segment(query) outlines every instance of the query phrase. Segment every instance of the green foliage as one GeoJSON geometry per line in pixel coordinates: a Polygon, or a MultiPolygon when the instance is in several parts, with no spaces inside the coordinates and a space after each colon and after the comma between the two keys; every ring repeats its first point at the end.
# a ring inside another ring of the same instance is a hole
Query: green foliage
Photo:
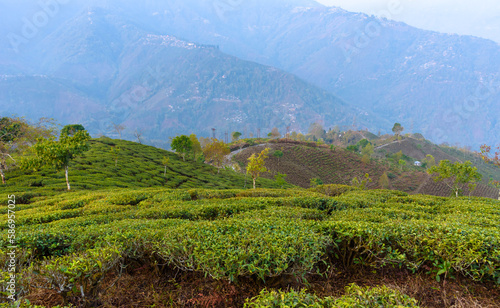
{"type": "Polygon", "coordinates": [[[210,142],[203,147],[203,153],[205,157],[205,162],[212,163],[218,168],[218,172],[222,168],[227,155],[230,154],[230,149],[228,145],[222,140],[218,140],[212,138],[210,142]]]}
{"type": "Polygon", "coordinates": [[[380,178],[379,180],[379,184],[382,189],[388,189],[389,187],[389,178],[387,174],[387,172],[384,172],[380,178]]]}
{"type": "Polygon", "coordinates": [[[351,191],[359,189],[358,187],[355,187],[347,185],[333,184],[329,184],[325,185],[319,185],[312,188],[309,188],[308,191],[319,192],[317,193],[325,194],[325,195],[333,197],[334,196],[338,196],[351,191]]]}
{"type": "MultiPolygon", "coordinates": [[[[251,278],[267,281],[272,277],[287,275],[302,281],[325,266],[338,266],[338,270],[355,271],[363,266],[376,270],[393,266],[427,274],[439,280],[462,276],[479,281],[500,283],[500,229],[498,225],[499,204],[496,200],[477,198],[448,198],[407,194],[389,190],[364,190],[338,185],[324,185],[308,190],[291,189],[225,190],[191,188],[187,189],[146,188],[72,192],[37,196],[28,204],[19,204],[16,211],[20,281],[19,285],[25,287],[36,282],[35,287],[49,286],[60,291],[63,296],[78,296],[82,286],[88,301],[102,290],[101,280],[113,267],[127,260],[146,262],[150,260],[175,267],[181,271],[197,271],[214,278],[235,281],[251,278]]],[[[342,298],[319,298],[305,292],[283,292],[263,291],[260,296],[246,302],[249,307],[324,305],[320,307],[416,307],[416,301],[384,287],[370,288],[350,286],[342,298]]],[[[5,224],[0,227],[0,264],[6,265],[8,240],[5,224]]],[[[153,170],[165,154],[159,150],[152,165],[153,170]]],[[[5,273],[5,267],[0,267],[0,281],[5,273]]],[[[127,151],[127,142],[122,142],[121,147],[127,151]]],[[[191,165],[172,160],[182,166],[191,165]]],[[[0,215],[7,214],[4,206],[0,215]]]]}
{"type": "Polygon", "coordinates": [[[351,181],[351,185],[360,189],[363,190],[365,189],[367,184],[372,182],[372,180],[367,172],[364,177],[364,179],[359,179],[356,177],[351,181]]]}
{"type": "Polygon", "coordinates": [[[171,146],[172,149],[183,156],[183,161],[185,161],[185,157],[187,153],[193,149],[193,143],[189,137],[185,135],[181,135],[176,137],[172,139],[171,146]]]}
{"type": "Polygon", "coordinates": [[[392,132],[398,136],[399,136],[404,129],[400,123],[395,123],[392,129],[392,132]]]}
{"type": "Polygon", "coordinates": [[[233,142],[238,140],[239,138],[240,136],[241,138],[242,133],[240,132],[235,131],[235,133],[234,131],[231,135],[232,139],[233,142]]]}
{"type": "Polygon", "coordinates": [[[457,198],[462,189],[466,186],[469,190],[469,192],[473,191],[476,187],[474,183],[481,181],[482,175],[477,172],[477,168],[472,166],[471,162],[467,161],[464,163],[456,162],[452,164],[449,160],[440,161],[439,165],[431,168],[428,171],[429,174],[434,175],[434,181],[439,182],[437,181],[444,182],[454,193],[457,198]]]}
{"type": "Polygon", "coordinates": [[[286,180],[284,179],[288,176],[285,174],[283,174],[278,172],[276,176],[275,174],[275,180],[278,185],[282,188],[283,188],[283,186],[287,184],[286,180]]]}
{"type": "Polygon", "coordinates": [[[299,292],[292,290],[288,292],[262,290],[259,295],[251,299],[247,299],[244,307],[252,308],[277,307],[275,308],[288,307],[293,308],[297,307],[326,308],[391,308],[396,307],[407,308],[418,308],[417,300],[414,299],[397,291],[389,289],[385,286],[375,287],[361,287],[353,284],[346,287],[346,294],[340,298],[336,299],[332,297],[320,298],[313,294],[307,294],[305,288],[299,292]]]}
{"type": "Polygon", "coordinates": [[[34,155],[29,157],[24,157],[20,164],[23,169],[37,169],[44,165],[52,165],[57,170],[65,168],[67,189],[70,190],[70,186],[68,176],[68,170],[70,161],[84,152],[89,150],[89,145],[90,135],[84,130],[80,130],[70,135],[62,133],[58,141],[53,137],[46,139],[38,139],[38,142],[31,148],[34,155]]]}
{"type": "Polygon", "coordinates": [[[323,185],[323,181],[319,178],[313,178],[311,179],[310,180],[310,187],[313,188],[318,186],[319,185],[323,185]]]}
{"type": "Polygon", "coordinates": [[[258,155],[252,154],[252,156],[248,158],[247,170],[246,172],[252,177],[253,181],[253,187],[255,190],[256,186],[256,180],[260,175],[261,173],[266,172],[268,171],[266,167],[265,166],[265,160],[268,156],[269,150],[271,149],[267,148],[263,150],[258,155]]]}
{"type": "Polygon", "coordinates": [[[82,125],[78,124],[75,124],[71,125],[65,125],[61,131],[61,135],[65,135],[72,136],[76,134],[77,132],[81,131],[85,131],[85,129],[82,125]]]}

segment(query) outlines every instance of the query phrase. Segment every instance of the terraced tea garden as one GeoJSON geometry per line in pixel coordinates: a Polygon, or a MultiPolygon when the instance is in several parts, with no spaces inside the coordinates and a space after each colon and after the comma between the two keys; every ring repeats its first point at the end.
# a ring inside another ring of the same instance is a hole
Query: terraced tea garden
{"type": "MultiPolygon", "coordinates": [[[[162,187],[110,189],[41,195],[16,206],[16,296],[24,301],[23,306],[127,307],[442,307],[477,304],[481,307],[500,307],[500,203],[496,200],[481,198],[450,198],[415,195],[397,191],[381,190],[361,191],[349,186],[329,185],[308,190],[298,189],[217,190],[201,189],[171,189],[162,187]]],[[[9,246],[8,225],[1,224],[1,242],[2,286],[8,281],[9,246]]],[[[7,290],[2,289],[2,301],[6,302],[7,290]]],[[[8,208],[2,207],[0,215],[6,217],[8,208]]]]}

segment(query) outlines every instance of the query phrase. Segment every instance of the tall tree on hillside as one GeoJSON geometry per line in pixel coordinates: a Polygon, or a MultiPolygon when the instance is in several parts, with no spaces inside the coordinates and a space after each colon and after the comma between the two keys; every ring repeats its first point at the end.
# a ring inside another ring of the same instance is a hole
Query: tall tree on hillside
{"type": "Polygon", "coordinates": [[[274,139],[277,139],[281,137],[281,133],[280,135],[278,128],[274,127],[268,135],[270,137],[274,139]]]}
{"type": "Polygon", "coordinates": [[[242,135],[242,133],[240,132],[236,132],[238,131],[234,132],[231,135],[233,143],[234,142],[238,140],[242,135]]]}
{"type": "Polygon", "coordinates": [[[434,156],[430,154],[427,154],[425,160],[426,166],[428,169],[434,167],[436,164],[434,156]]]}
{"type": "Polygon", "coordinates": [[[404,132],[404,127],[399,123],[395,123],[392,129],[393,132],[398,138],[403,130],[404,132]]]}
{"type": "Polygon", "coordinates": [[[214,164],[217,168],[219,173],[221,168],[222,168],[227,155],[230,155],[230,150],[227,144],[224,143],[224,141],[212,138],[212,142],[208,144],[202,149],[205,157],[205,162],[214,164]]]}
{"type": "Polygon", "coordinates": [[[385,171],[379,179],[379,184],[382,189],[388,189],[389,187],[389,180],[388,176],[386,172],[385,171]]]}
{"type": "Polygon", "coordinates": [[[47,139],[41,138],[31,148],[34,155],[28,157],[24,157],[21,163],[22,169],[32,169],[36,170],[45,165],[53,165],[58,170],[64,169],[68,192],[71,189],[69,179],[68,171],[71,160],[89,149],[88,141],[90,140],[90,136],[86,130],[80,130],[71,135],[67,134],[68,130],[63,129],[64,133],[62,133],[57,141],[53,136],[47,139]]]}
{"type": "Polygon", "coordinates": [[[265,160],[268,156],[269,150],[271,149],[267,148],[257,155],[253,154],[248,158],[247,173],[248,174],[252,177],[253,181],[253,189],[257,188],[256,187],[256,180],[260,175],[261,173],[266,172],[268,171],[266,167],[265,166],[265,160]]]}
{"type": "Polygon", "coordinates": [[[14,118],[4,117],[0,119],[0,176],[4,185],[6,182],[5,172],[17,164],[17,156],[21,156],[24,151],[35,143],[38,138],[46,138],[53,135],[55,128],[53,120],[44,118],[40,119],[38,123],[32,124],[22,118],[14,118]]]}
{"type": "Polygon", "coordinates": [[[428,171],[429,174],[434,176],[434,182],[443,182],[454,192],[456,197],[458,197],[459,193],[466,186],[468,187],[470,194],[476,187],[476,183],[482,179],[482,175],[478,173],[476,167],[472,167],[472,164],[469,160],[464,163],[456,162],[452,164],[449,160],[442,160],[438,165],[431,168],[428,171]]]}
{"type": "Polygon", "coordinates": [[[174,137],[171,143],[171,147],[172,149],[183,157],[183,161],[185,161],[185,157],[187,153],[191,151],[193,146],[191,139],[188,136],[184,135],[174,137]]]}
{"type": "Polygon", "coordinates": [[[326,133],[323,127],[320,123],[316,122],[312,124],[311,124],[308,131],[308,134],[315,137],[317,139],[315,140],[324,139],[326,135],[326,133]]]}
{"type": "Polygon", "coordinates": [[[70,125],[65,125],[61,131],[61,135],[65,134],[66,135],[70,136],[74,136],[77,132],[86,130],[85,129],[84,126],[80,124],[74,124],[70,125]]]}
{"type": "Polygon", "coordinates": [[[202,153],[202,149],[201,144],[196,135],[195,134],[191,134],[189,137],[192,143],[192,150],[194,158],[193,158],[195,162],[198,156],[198,155],[202,153]]]}

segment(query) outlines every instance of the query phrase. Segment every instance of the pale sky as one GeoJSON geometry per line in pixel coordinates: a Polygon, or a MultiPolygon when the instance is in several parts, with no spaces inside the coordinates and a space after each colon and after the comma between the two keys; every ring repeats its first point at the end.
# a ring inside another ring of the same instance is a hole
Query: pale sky
{"type": "Polygon", "coordinates": [[[500,0],[315,0],[325,5],[340,7],[349,11],[366,13],[376,15],[386,15],[388,11],[390,19],[401,21],[416,27],[440,32],[473,35],[491,39],[500,43],[500,0]]]}

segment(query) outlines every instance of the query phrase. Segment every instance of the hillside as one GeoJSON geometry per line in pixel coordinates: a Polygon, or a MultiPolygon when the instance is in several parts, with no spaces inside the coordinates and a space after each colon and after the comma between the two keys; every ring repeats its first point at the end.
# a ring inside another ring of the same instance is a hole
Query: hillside
{"type": "MultiPolygon", "coordinates": [[[[233,159],[242,167],[246,166],[247,160],[253,153],[258,153],[267,146],[271,149],[269,157],[266,161],[266,166],[271,172],[261,175],[266,178],[273,179],[278,172],[287,174],[286,180],[291,184],[306,188],[310,187],[310,179],[319,178],[326,184],[339,184],[350,185],[353,177],[362,178],[367,172],[373,181],[366,186],[370,189],[381,189],[379,179],[385,171],[390,179],[388,188],[415,194],[426,194],[440,196],[451,196],[451,190],[444,184],[435,183],[427,173],[425,168],[412,166],[414,159],[411,155],[419,157],[418,152],[425,158],[425,153],[432,153],[441,159],[449,159],[456,161],[455,157],[444,153],[439,147],[427,142],[421,142],[427,146],[417,147],[420,141],[412,139],[407,139],[390,144],[377,150],[379,158],[374,158],[368,163],[363,163],[361,155],[351,152],[339,147],[331,149],[328,145],[319,146],[311,142],[286,141],[274,142],[248,148],[236,154],[233,159]],[[408,156],[407,166],[403,169],[386,159],[385,155],[401,151],[408,156]],[[275,150],[280,150],[285,154],[279,159],[273,156],[275,150]]],[[[486,181],[477,185],[477,189],[471,194],[475,196],[497,199],[499,195],[498,189],[488,186],[486,181]]],[[[489,170],[495,171],[492,166],[488,166],[489,170]]],[[[468,191],[463,193],[468,196],[468,191]]]]}
{"type": "MultiPolygon", "coordinates": [[[[18,114],[33,119],[44,117],[54,118],[63,123],[82,123],[93,136],[102,135],[118,137],[112,128],[112,123],[124,125],[123,138],[134,141],[134,131],[140,132],[148,144],[164,147],[168,147],[167,138],[187,131],[208,137],[214,127],[220,135],[236,130],[256,133],[259,128],[263,133],[277,126],[282,130],[288,126],[295,130],[306,130],[311,122],[322,121],[327,125],[347,125],[360,113],[360,109],[352,107],[334,95],[280,69],[242,60],[222,52],[216,45],[205,45],[175,37],[166,32],[160,33],[146,29],[114,11],[98,8],[89,12],[85,11],[49,33],[36,43],[36,49],[23,51],[27,59],[15,57],[12,61],[20,59],[18,72],[14,75],[10,70],[0,71],[0,113],[5,115],[18,114]],[[29,70],[21,69],[26,65],[30,66],[29,70]]],[[[364,111],[357,121],[374,130],[381,124],[390,125],[383,119],[364,111]]]]}
{"type": "MultiPolygon", "coordinates": [[[[181,157],[171,152],[149,146],[127,141],[104,138],[90,140],[91,149],[70,163],[69,177],[73,192],[103,189],[114,189],[152,187],[175,188],[202,188],[221,189],[242,188],[252,184],[244,175],[232,171],[222,170],[218,174],[216,168],[206,164],[190,161],[183,162],[181,157]],[[165,175],[165,168],[162,164],[162,157],[169,157],[165,175]],[[110,153],[113,148],[118,150],[117,155],[110,153]]],[[[7,184],[0,187],[0,192],[11,194],[19,193],[19,199],[29,203],[31,198],[41,195],[47,195],[58,194],[66,190],[63,171],[56,172],[52,167],[45,167],[41,170],[36,172],[32,171],[13,170],[6,173],[7,184]]],[[[257,180],[258,187],[273,188],[279,188],[274,182],[266,179],[257,180]]]]}
{"type": "MultiPolygon", "coordinates": [[[[276,67],[294,74],[315,85],[327,90],[359,108],[378,115],[390,123],[399,122],[408,127],[413,124],[414,132],[421,132],[434,142],[466,143],[476,147],[482,143],[497,144],[499,137],[499,124],[495,115],[499,113],[497,101],[500,97],[498,72],[500,48],[497,43],[475,37],[444,34],[421,30],[402,23],[376,17],[323,6],[313,1],[238,1],[218,6],[209,1],[178,0],[167,3],[147,3],[139,8],[134,1],[120,1],[118,7],[113,0],[94,5],[122,14],[151,33],[177,36],[190,41],[219,46],[223,52],[247,60],[276,67]]],[[[390,126],[381,124],[376,128],[386,132],[390,131],[390,126]]],[[[358,116],[365,113],[360,110],[358,116]]],[[[359,122],[359,127],[366,127],[359,122]]]]}
{"type": "Polygon", "coordinates": [[[477,154],[465,148],[461,149],[454,147],[434,144],[427,140],[420,140],[409,137],[404,137],[402,140],[390,142],[380,146],[375,146],[375,152],[378,157],[383,158],[400,151],[405,155],[411,158],[415,161],[417,160],[423,162],[427,155],[432,155],[437,163],[442,160],[448,160],[452,162],[460,162],[471,161],[473,164],[483,176],[483,181],[486,185],[490,180],[490,179],[500,181],[500,168],[493,165],[485,163],[477,154]]]}

